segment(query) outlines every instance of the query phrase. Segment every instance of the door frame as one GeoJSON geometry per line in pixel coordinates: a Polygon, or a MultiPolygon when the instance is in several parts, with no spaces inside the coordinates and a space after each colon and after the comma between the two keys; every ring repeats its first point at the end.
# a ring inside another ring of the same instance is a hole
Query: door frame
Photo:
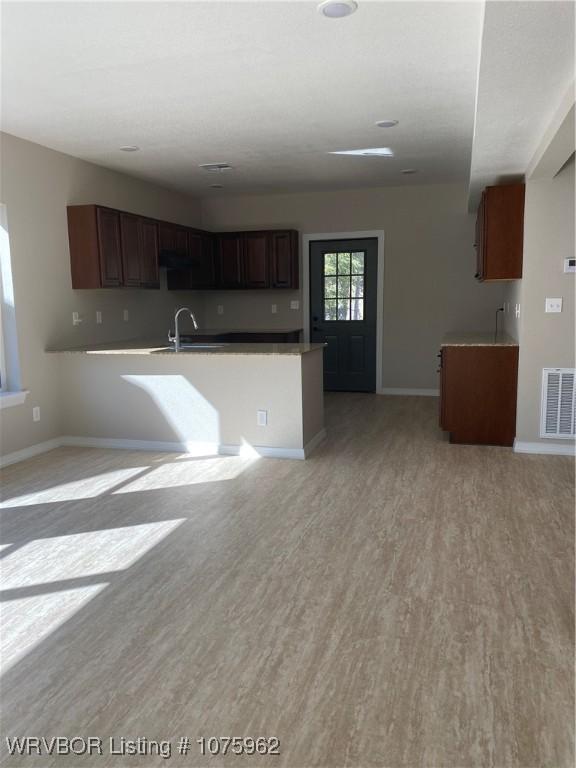
{"type": "Polygon", "coordinates": [[[383,320],[384,298],[384,230],[371,230],[367,231],[338,232],[302,234],[302,293],[304,342],[310,343],[310,244],[315,241],[362,239],[377,239],[377,303],[376,326],[376,393],[380,393],[382,389],[383,369],[383,320]]]}

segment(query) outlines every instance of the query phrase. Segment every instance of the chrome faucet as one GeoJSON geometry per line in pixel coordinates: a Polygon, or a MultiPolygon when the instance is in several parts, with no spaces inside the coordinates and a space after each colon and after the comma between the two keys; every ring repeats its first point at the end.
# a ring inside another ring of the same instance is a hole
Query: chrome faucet
{"type": "Polygon", "coordinates": [[[194,315],[190,309],[186,307],[182,307],[176,311],[174,320],[175,322],[175,332],[173,336],[171,334],[170,329],[168,333],[168,338],[169,342],[173,342],[175,346],[175,352],[179,352],[181,348],[180,336],[179,327],[179,315],[183,312],[187,312],[192,320],[193,321],[194,329],[196,330],[198,329],[198,325],[194,315]]]}

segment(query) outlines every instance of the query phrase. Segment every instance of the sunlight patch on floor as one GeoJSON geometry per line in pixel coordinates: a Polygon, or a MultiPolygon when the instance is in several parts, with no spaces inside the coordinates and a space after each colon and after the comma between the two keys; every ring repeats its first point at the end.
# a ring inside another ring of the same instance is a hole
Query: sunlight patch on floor
{"type": "Polygon", "coordinates": [[[200,458],[187,461],[179,461],[158,466],[142,476],[137,478],[115,491],[114,494],[122,494],[141,491],[145,491],[188,486],[206,483],[233,480],[253,464],[256,457],[250,456],[216,457],[200,458]]]}
{"type": "Polygon", "coordinates": [[[146,470],[147,466],[133,467],[107,472],[73,481],[54,485],[38,491],[6,499],[0,503],[0,509],[27,506],[57,502],[74,501],[96,497],[112,489],[120,483],[125,481],[146,470]]]}
{"type": "Polygon", "coordinates": [[[5,672],[72,616],[83,606],[106,587],[107,583],[103,583],[46,594],[29,596],[2,603],[0,609],[0,617],[3,628],[0,639],[1,672],[5,672]]]}
{"type": "Polygon", "coordinates": [[[173,519],[164,521],[92,531],[30,541],[12,553],[8,554],[3,561],[0,586],[4,590],[43,584],[69,579],[96,575],[128,568],[184,521],[184,519],[173,519]]]}

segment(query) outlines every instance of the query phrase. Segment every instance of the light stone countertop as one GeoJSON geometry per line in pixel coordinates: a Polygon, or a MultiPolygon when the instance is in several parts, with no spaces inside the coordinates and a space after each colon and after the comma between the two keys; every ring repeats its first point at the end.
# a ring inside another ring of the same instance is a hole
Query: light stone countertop
{"type": "MultiPolygon", "coordinates": [[[[214,342],[205,344],[200,343],[195,347],[190,348],[184,347],[176,354],[181,355],[191,354],[196,355],[299,355],[323,349],[324,345],[316,343],[231,343],[214,342]]],[[[46,349],[50,353],[59,353],[105,355],[154,355],[163,354],[171,356],[175,356],[173,345],[169,345],[164,342],[145,340],[129,340],[125,341],[81,346],[59,349],[46,349]]]]}
{"type": "Polygon", "coordinates": [[[495,339],[494,333],[480,332],[471,332],[467,333],[447,333],[441,343],[441,347],[450,346],[518,346],[518,342],[510,336],[503,332],[499,332],[497,338],[495,339]]]}

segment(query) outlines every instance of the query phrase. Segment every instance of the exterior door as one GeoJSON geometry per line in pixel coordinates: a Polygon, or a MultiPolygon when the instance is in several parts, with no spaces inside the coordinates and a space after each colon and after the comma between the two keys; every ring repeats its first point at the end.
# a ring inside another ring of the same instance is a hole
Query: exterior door
{"type": "Polygon", "coordinates": [[[374,392],[376,388],[376,325],[377,303],[377,239],[361,239],[341,241],[319,241],[310,243],[310,274],[311,342],[327,343],[324,353],[324,386],[325,390],[374,392]]]}

